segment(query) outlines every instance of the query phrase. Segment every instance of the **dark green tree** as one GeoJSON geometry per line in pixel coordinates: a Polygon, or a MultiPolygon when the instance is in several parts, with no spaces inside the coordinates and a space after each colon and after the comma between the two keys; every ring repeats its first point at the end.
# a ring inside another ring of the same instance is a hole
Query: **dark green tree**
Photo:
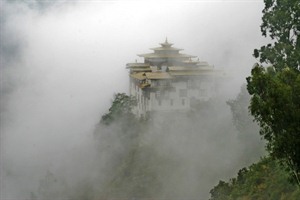
{"type": "Polygon", "coordinates": [[[134,116],[132,112],[133,107],[136,105],[136,100],[134,97],[126,95],[125,93],[118,93],[114,95],[114,99],[110,108],[109,107],[109,112],[103,115],[100,123],[108,125],[117,120],[127,118],[134,118],[134,116]]]}
{"type": "Polygon", "coordinates": [[[251,113],[260,126],[260,133],[267,141],[267,149],[272,157],[279,160],[288,170],[299,186],[300,184],[300,90],[300,73],[299,69],[300,63],[300,42],[298,37],[300,33],[300,2],[297,0],[265,0],[265,7],[263,11],[263,15],[261,29],[263,36],[271,36],[273,43],[254,50],[254,55],[261,63],[254,66],[251,72],[251,76],[247,78],[247,86],[248,92],[252,95],[250,105],[250,109],[251,113]],[[264,63],[271,65],[271,67],[263,67],[264,63]]]}
{"type": "Polygon", "coordinates": [[[232,191],[232,186],[230,184],[223,181],[219,181],[218,185],[216,186],[211,190],[210,191],[211,196],[210,200],[228,200],[230,199],[230,195],[232,191]]]}
{"type": "Polygon", "coordinates": [[[261,28],[262,35],[266,37],[269,35],[273,42],[263,46],[259,49],[254,49],[254,56],[259,59],[260,63],[267,63],[273,65],[276,71],[284,69],[285,67],[294,68],[299,70],[300,62],[300,42],[298,37],[300,33],[300,4],[299,0],[264,0],[265,4],[265,8],[263,10],[263,14],[261,28]]]}

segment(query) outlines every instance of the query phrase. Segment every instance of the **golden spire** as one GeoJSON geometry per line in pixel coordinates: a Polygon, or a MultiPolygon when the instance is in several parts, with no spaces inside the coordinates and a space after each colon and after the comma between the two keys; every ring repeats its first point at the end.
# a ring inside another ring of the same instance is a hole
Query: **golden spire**
{"type": "Polygon", "coordinates": [[[170,47],[174,44],[168,42],[167,36],[164,43],[159,43],[164,47],[170,47]]]}

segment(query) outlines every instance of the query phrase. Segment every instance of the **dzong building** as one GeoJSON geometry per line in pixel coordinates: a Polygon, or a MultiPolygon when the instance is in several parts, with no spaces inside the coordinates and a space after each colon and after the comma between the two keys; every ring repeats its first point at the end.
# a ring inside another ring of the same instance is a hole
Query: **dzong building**
{"type": "Polygon", "coordinates": [[[174,47],[167,39],[158,47],[152,48],[151,47],[152,53],[142,54],[138,54],[138,56],[143,58],[145,62],[139,62],[129,63],[125,66],[129,69],[130,83],[129,93],[136,98],[137,104],[132,111],[139,117],[146,116],[148,113],[155,112],[186,111],[191,109],[192,106],[204,101],[209,101],[214,95],[215,88],[214,67],[206,62],[205,61],[201,61],[195,56],[181,53],[182,49],[174,47]]]}

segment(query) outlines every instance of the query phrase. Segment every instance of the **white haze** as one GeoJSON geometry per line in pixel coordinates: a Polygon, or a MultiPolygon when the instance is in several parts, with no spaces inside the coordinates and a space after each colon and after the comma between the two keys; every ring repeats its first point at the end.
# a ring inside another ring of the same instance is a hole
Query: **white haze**
{"type": "Polygon", "coordinates": [[[114,92],[128,92],[128,73],[124,65],[129,62],[142,61],[136,54],[149,52],[148,48],[155,47],[167,37],[176,47],[183,48],[185,53],[195,55],[213,65],[218,69],[223,69],[231,75],[233,80],[223,91],[227,98],[234,98],[255,60],[251,56],[253,49],[259,47],[263,42],[259,28],[263,3],[259,1],[150,1],[128,1],[124,2],[114,1],[52,1],[41,3],[34,1],[1,1],[0,11],[1,15],[1,125],[1,200],[28,198],[28,191],[37,190],[39,179],[49,171],[64,173],[73,178],[78,175],[84,177],[94,169],[94,161],[97,156],[94,146],[92,133],[102,114],[106,113],[114,92]]]}

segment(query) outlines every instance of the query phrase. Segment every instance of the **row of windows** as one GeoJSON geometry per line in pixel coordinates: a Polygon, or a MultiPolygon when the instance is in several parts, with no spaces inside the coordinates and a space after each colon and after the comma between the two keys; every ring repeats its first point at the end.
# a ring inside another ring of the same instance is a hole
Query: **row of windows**
{"type": "MultiPolygon", "coordinates": [[[[170,92],[168,91],[160,92],[162,91],[157,91],[155,94],[155,98],[158,99],[164,98],[167,99],[170,97],[170,92]]],[[[180,89],[179,92],[179,96],[182,97],[187,97],[187,89],[180,89]]]]}
{"type": "MultiPolygon", "coordinates": [[[[155,98],[158,99],[163,99],[161,98],[168,99],[169,99],[170,95],[171,94],[167,91],[164,92],[158,91],[155,94],[155,98]]],[[[184,98],[188,97],[188,90],[186,89],[180,89],[179,92],[179,97],[184,98]]],[[[199,89],[199,92],[200,96],[207,96],[207,90],[203,89],[199,89]]]]}
{"type": "MultiPolygon", "coordinates": [[[[169,104],[171,106],[175,105],[174,104],[174,100],[172,99],[170,99],[169,104]]],[[[186,102],[185,103],[185,99],[182,99],[181,101],[181,105],[183,105],[184,106],[186,102]]],[[[158,100],[158,105],[161,106],[162,104],[162,100],[158,100]]]]}

